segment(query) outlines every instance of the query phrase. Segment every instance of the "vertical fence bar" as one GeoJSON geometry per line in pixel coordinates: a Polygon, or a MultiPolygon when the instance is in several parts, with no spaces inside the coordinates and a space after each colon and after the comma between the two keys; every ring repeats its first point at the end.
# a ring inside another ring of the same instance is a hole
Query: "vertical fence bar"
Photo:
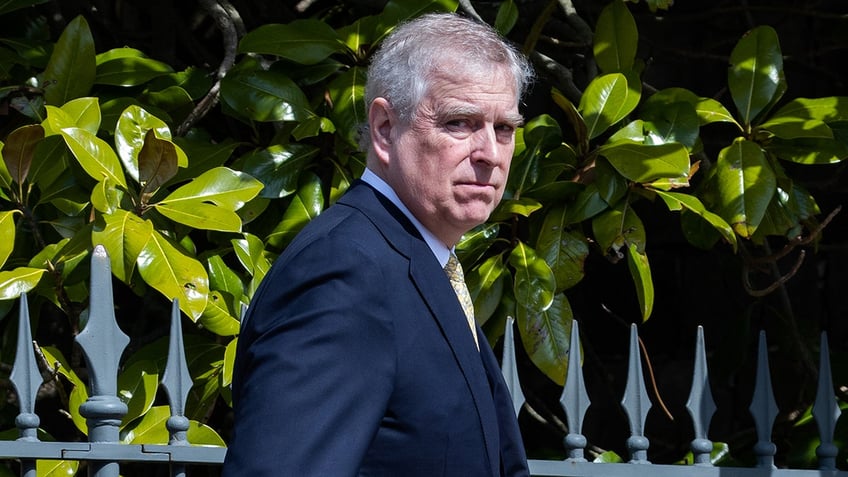
{"type": "Polygon", "coordinates": [[[572,320],[572,325],[565,384],[560,400],[561,405],[565,413],[568,426],[568,433],[564,440],[564,444],[568,452],[568,460],[575,462],[586,462],[584,454],[588,439],[582,434],[582,424],[590,402],[585,386],[582,370],[582,356],[580,350],[579,328],[577,320],[572,320]]]}
{"type": "Polygon", "coordinates": [[[686,407],[693,421],[694,433],[694,438],[691,444],[694,464],[702,466],[712,466],[710,459],[713,445],[708,438],[709,425],[716,410],[709,383],[705,349],[703,327],[698,325],[697,333],[693,379],[692,385],[686,407]]]}
{"type": "MultiPolygon", "coordinates": [[[[10,379],[17,393],[19,405],[19,413],[16,418],[15,422],[19,432],[18,441],[33,442],[38,442],[37,431],[40,421],[34,410],[37,393],[40,386],[43,381],[36,363],[31,332],[28,305],[26,294],[21,294],[19,304],[19,323],[15,361],[10,375],[10,379]]],[[[36,477],[36,460],[21,459],[21,477],[36,477]]]]}
{"type": "Polygon", "coordinates": [[[649,441],[644,433],[644,424],[651,405],[644,383],[642,368],[637,326],[632,323],[630,337],[629,360],[627,383],[621,404],[627,415],[630,424],[631,436],[627,441],[627,445],[631,458],[630,463],[650,464],[647,458],[647,451],[649,447],[649,441]]]}
{"type": "MultiPolygon", "coordinates": [[[[175,298],[172,303],[170,338],[166,368],[161,381],[169,400],[171,415],[166,423],[170,438],[168,444],[176,446],[188,446],[187,433],[189,426],[189,421],[184,414],[187,397],[192,385],[191,379],[186,361],[183,341],[180,310],[178,302],[175,298]]],[[[171,464],[171,475],[175,477],[185,477],[186,469],[184,464],[171,464]]]]}
{"type": "Polygon", "coordinates": [[[501,366],[506,385],[513,403],[514,411],[517,417],[526,399],[521,388],[519,376],[517,370],[517,365],[514,334],[513,330],[514,318],[510,316],[506,321],[503,350],[502,355],[502,362],[501,366]]]}
{"type": "Polygon", "coordinates": [[[820,339],[820,357],[818,383],[816,397],[812,412],[818,427],[820,438],[820,444],[815,451],[819,461],[819,470],[836,470],[836,459],[839,449],[834,443],[834,436],[836,424],[841,414],[833,388],[831,368],[829,358],[829,347],[826,333],[822,331],[820,339]]]}
{"type": "Polygon", "coordinates": [[[774,458],[776,451],[776,446],[771,440],[772,427],[778,413],[778,409],[774,398],[770,375],[765,331],[760,331],[759,338],[756,383],[751,405],[749,409],[754,419],[758,440],[754,447],[758,467],[775,469],[774,458]]]}
{"type": "MultiPolygon", "coordinates": [[[[90,376],[90,398],[79,407],[80,414],[87,419],[89,442],[118,444],[121,419],[128,411],[127,406],[117,396],[117,376],[119,360],[123,351],[129,342],[129,338],[120,330],[115,319],[111,280],[111,269],[109,259],[103,246],[99,245],[93,249],[91,260],[91,291],[88,322],[83,330],[75,339],[84,352],[90,376]]],[[[90,463],[89,475],[93,477],[119,477],[119,462],[95,461],[90,463]]]]}

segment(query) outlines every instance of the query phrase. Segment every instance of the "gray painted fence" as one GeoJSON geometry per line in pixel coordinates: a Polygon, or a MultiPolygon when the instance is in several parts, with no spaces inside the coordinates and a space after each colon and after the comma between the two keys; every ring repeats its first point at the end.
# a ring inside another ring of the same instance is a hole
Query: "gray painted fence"
{"type": "MultiPolygon", "coordinates": [[[[20,459],[22,477],[36,477],[36,459],[89,461],[89,475],[99,477],[118,477],[121,462],[168,463],[172,476],[185,476],[187,464],[221,465],[226,448],[190,445],[185,436],[190,423],[183,413],[191,384],[183,347],[179,308],[175,302],[172,307],[169,353],[162,383],[169,400],[171,415],[165,424],[170,436],[169,444],[153,445],[120,444],[118,427],[128,408],[117,396],[117,376],[120,357],[129,340],[116,324],[112,294],[110,264],[104,248],[98,246],[93,251],[91,263],[91,294],[88,324],[76,339],[85,355],[90,377],[88,400],[79,408],[89,427],[89,442],[43,442],[36,435],[40,420],[34,411],[36,394],[42,382],[33,347],[26,295],[20,298],[19,329],[15,361],[10,378],[17,392],[20,407],[16,422],[20,437],[14,441],[0,441],[0,459],[20,459]]],[[[833,440],[836,423],[841,413],[833,389],[826,335],[822,333],[819,379],[813,414],[819,430],[821,444],[817,449],[819,470],[777,469],[774,465],[775,445],[771,440],[772,427],[778,411],[773,395],[767,358],[765,333],[760,334],[756,385],[750,409],[758,437],[754,450],[758,462],[755,468],[716,467],[709,462],[713,444],[706,435],[716,407],[710,390],[702,328],[698,329],[692,387],[686,406],[692,419],[695,434],[690,444],[694,458],[693,465],[656,465],[648,460],[650,444],[645,435],[645,421],[651,406],[643,378],[636,325],[631,327],[628,377],[621,404],[629,422],[631,435],[626,442],[630,461],[619,464],[587,462],[584,455],[588,439],[582,434],[583,420],[591,403],[586,391],[582,374],[578,326],[576,320],[573,325],[565,385],[560,401],[566,416],[569,433],[563,441],[569,458],[562,460],[530,460],[531,473],[536,476],[643,477],[848,477],[848,472],[835,470],[838,449],[833,440]]],[[[512,394],[516,414],[525,402],[516,368],[512,320],[506,327],[502,371],[512,394]]]]}

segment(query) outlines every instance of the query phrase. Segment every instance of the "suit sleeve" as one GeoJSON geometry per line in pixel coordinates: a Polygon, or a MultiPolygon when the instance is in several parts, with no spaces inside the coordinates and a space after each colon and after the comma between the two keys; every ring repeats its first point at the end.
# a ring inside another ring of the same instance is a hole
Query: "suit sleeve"
{"type": "Polygon", "coordinates": [[[356,474],[382,419],[391,392],[396,360],[392,323],[385,310],[384,281],[380,267],[383,261],[364,245],[323,240],[313,243],[274,265],[254,300],[239,339],[234,380],[234,430],[224,469],[224,476],[352,476],[356,474]]]}

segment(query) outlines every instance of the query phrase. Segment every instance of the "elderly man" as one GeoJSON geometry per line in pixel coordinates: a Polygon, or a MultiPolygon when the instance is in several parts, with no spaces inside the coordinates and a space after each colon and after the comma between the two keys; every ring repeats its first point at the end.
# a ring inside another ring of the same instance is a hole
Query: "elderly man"
{"type": "Polygon", "coordinates": [[[487,26],[450,14],[430,14],[400,26],[384,41],[369,70],[366,97],[368,109],[367,171],[338,202],[309,224],[275,263],[256,294],[240,335],[234,377],[235,430],[224,468],[225,475],[266,476],[516,476],[528,474],[523,446],[511,403],[494,356],[473,319],[473,311],[452,249],[464,233],[485,221],[502,197],[514,148],[514,131],[522,122],[517,103],[532,75],[526,60],[487,26]]]}

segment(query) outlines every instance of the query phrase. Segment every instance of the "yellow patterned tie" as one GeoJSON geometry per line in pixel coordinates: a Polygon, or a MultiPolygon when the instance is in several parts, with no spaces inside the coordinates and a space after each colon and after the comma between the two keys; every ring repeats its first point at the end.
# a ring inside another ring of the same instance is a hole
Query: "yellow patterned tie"
{"type": "Polygon", "coordinates": [[[476,322],[475,324],[473,303],[464,280],[464,276],[462,268],[455,254],[451,253],[450,257],[444,269],[457,296],[465,314],[476,345],[479,351],[479,345],[477,337],[476,322]]]}

